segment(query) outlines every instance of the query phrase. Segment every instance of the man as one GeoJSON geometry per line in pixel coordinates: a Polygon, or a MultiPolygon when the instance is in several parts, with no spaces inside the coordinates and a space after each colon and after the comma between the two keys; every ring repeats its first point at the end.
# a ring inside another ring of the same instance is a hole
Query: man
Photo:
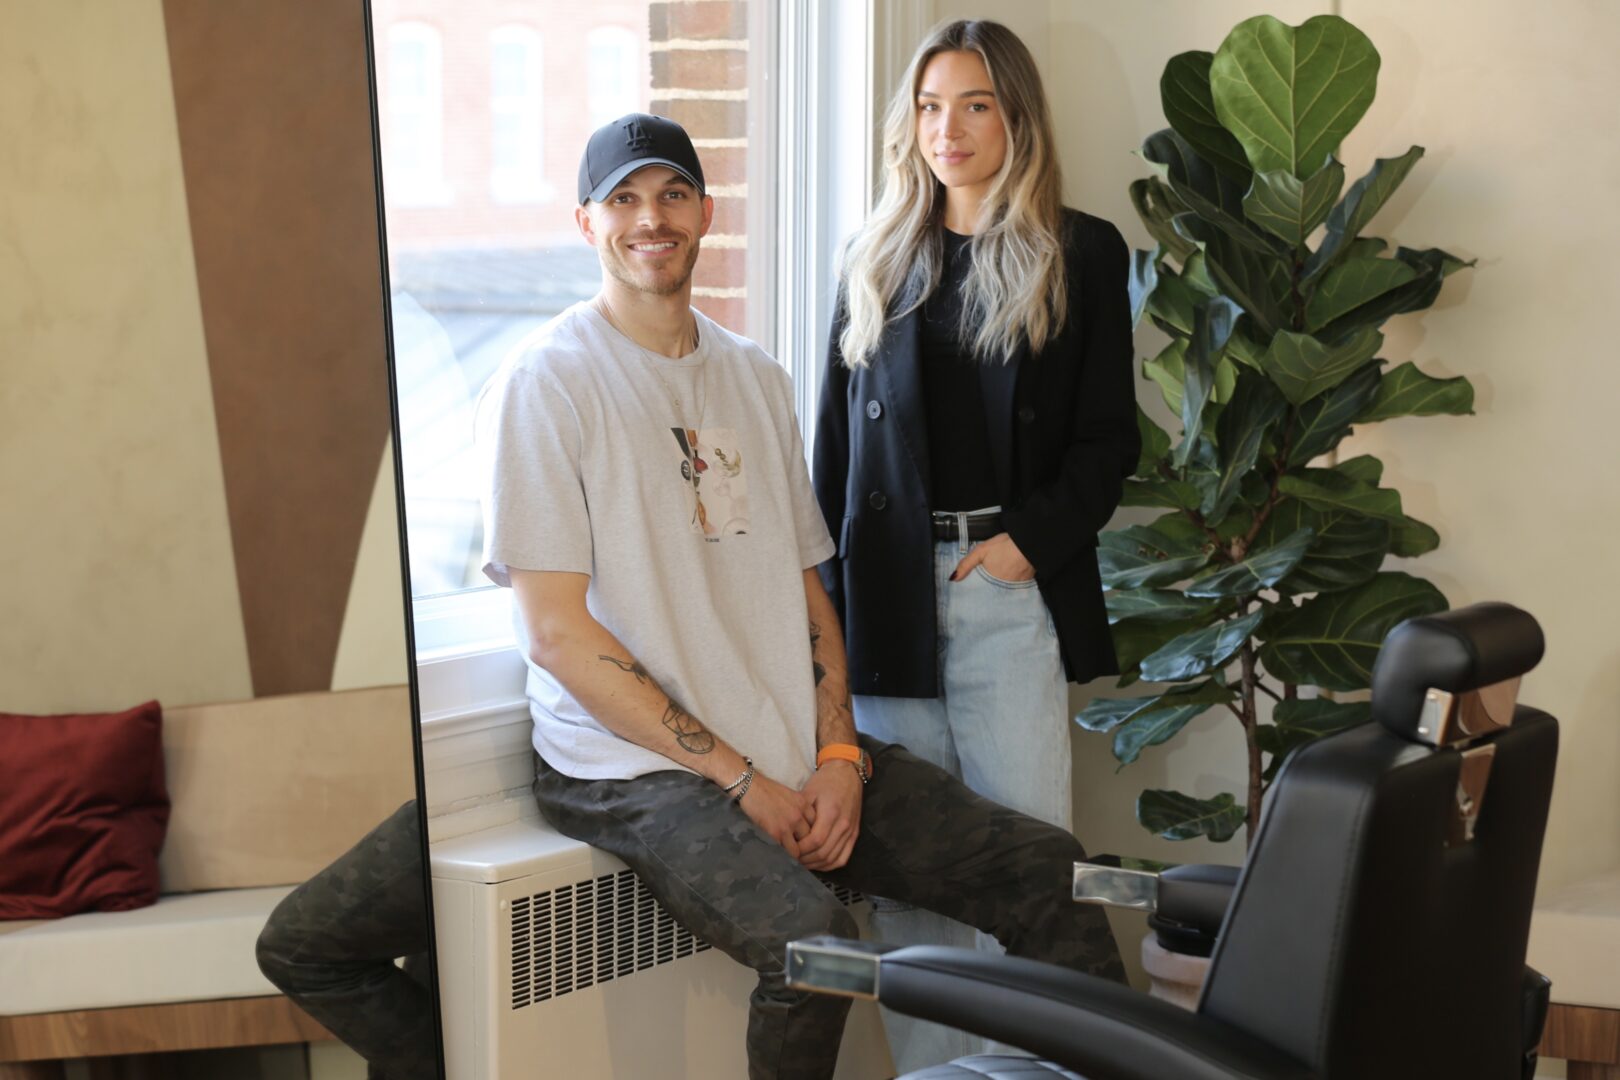
{"type": "Polygon", "coordinates": [[[369,1080],[430,1080],[438,1076],[438,1026],[434,1021],[429,981],[427,896],[418,802],[410,799],[334,862],[286,896],[272,913],[256,944],[256,956],[262,974],[312,1017],[367,1060],[369,1080]],[[394,962],[404,956],[403,969],[394,962]]]}
{"type": "Polygon", "coordinates": [[[691,273],[714,210],[687,133],[668,119],[633,113],[593,134],[580,164],[578,226],[606,272],[599,295],[562,313],[508,360],[479,398],[479,443],[487,471],[485,573],[514,590],[526,636],[540,811],[558,830],[623,858],[667,910],[698,936],[759,973],[746,1035],[750,1078],[830,1077],[848,1002],[790,991],[783,968],[786,942],[824,932],[855,937],[858,928],[825,883],[908,900],[992,932],[1011,950],[1117,978],[1123,974],[1102,913],[1067,900],[1073,861],[1084,854],[1070,834],[990,803],[904,749],[857,737],[850,710],[841,632],[815,567],[835,552],[809,485],[786,373],[753,343],[730,333],[690,307],[691,273]]]}

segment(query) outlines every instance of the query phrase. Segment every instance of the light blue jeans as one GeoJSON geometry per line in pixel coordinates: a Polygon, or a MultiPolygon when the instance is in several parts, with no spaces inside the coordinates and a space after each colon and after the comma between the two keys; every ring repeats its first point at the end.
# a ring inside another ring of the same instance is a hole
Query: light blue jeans
{"type": "MultiPolygon", "coordinates": [[[[1071,829],[1071,763],[1067,684],[1052,621],[1034,581],[1010,582],[994,579],[980,566],[959,583],[950,581],[952,570],[973,545],[964,541],[941,541],[934,548],[940,683],[938,698],[853,697],[856,728],[882,741],[897,743],[964,780],[969,787],[999,803],[1066,829],[1071,829]]],[[[883,1009],[883,1020],[897,1070],[901,1075],[968,1054],[986,1052],[988,1040],[883,1009]]],[[[874,937],[890,944],[941,944],[1001,952],[993,938],[935,913],[875,898],[871,922],[874,937]]]]}

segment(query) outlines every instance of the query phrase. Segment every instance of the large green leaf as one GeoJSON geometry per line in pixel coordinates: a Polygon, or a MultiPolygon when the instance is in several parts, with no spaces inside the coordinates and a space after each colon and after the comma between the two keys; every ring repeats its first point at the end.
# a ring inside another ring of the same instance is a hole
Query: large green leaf
{"type": "Polygon", "coordinates": [[[1315,534],[1311,527],[1303,526],[1277,543],[1262,548],[1258,545],[1242,560],[1208,575],[1194,579],[1187,587],[1185,595],[1194,598],[1225,598],[1251,594],[1273,586],[1294,570],[1309,549],[1315,534]]]}
{"type": "Polygon", "coordinates": [[[1104,532],[1099,537],[1097,556],[1103,584],[1112,589],[1128,589],[1169,584],[1188,576],[1207,563],[1210,552],[1191,539],[1169,536],[1148,526],[1132,526],[1121,530],[1104,532]]]}
{"type": "Polygon", "coordinates": [[[1218,480],[1206,494],[1200,508],[1206,519],[1221,521],[1237,497],[1242,480],[1254,467],[1268,429],[1280,419],[1286,410],[1286,403],[1269,380],[1253,372],[1243,372],[1228,405],[1221,413],[1216,425],[1220,467],[1218,480]]]}
{"type": "Polygon", "coordinates": [[[1304,280],[1309,282],[1331,266],[1352,244],[1425,153],[1422,147],[1414,146],[1398,158],[1377,159],[1372,169],[1364,176],[1353,183],[1343,199],[1328,216],[1323,241],[1306,263],[1304,280]]]}
{"type": "Polygon", "coordinates": [[[1193,598],[1180,591],[1169,589],[1142,588],[1123,590],[1107,590],[1104,596],[1110,624],[1127,619],[1138,619],[1163,622],[1168,621],[1206,618],[1212,615],[1218,605],[1217,600],[1193,598]]]}
{"type": "Polygon", "coordinates": [[[1160,324],[1160,329],[1172,330],[1188,336],[1193,333],[1194,313],[1196,306],[1206,298],[1172,271],[1164,268],[1157,276],[1156,287],[1146,301],[1146,312],[1154,317],[1160,324]]]}
{"type": "Polygon", "coordinates": [[[1255,733],[1256,744],[1264,752],[1273,756],[1264,773],[1264,779],[1268,781],[1277,773],[1286,757],[1293,749],[1327,735],[1359,725],[1370,719],[1370,704],[1363,702],[1338,702],[1325,699],[1296,699],[1279,702],[1272,713],[1273,724],[1258,724],[1255,733]]]}
{"type": "Polygon", "coordinates": [[[1196,245],[1176,231],[1173,225],[1174,216],[1187,210],[1174,197],[1167,184],[1157,177],[1139,179],[1129,184],[1129,194],[1134,208],[1148,233],[1167,253],[1184,265],[1189,255],[1197,250],[1196,245]]]}
{"type": "Polygon", "coordinates": [[[1185,377],[1185,357],[1189,343],[1187,339],[1176,338],[1171,341],[1153,358],[1143,362],[1143,375],[1158,385],[1168,409],[1177,416],[1181,415],[1185,377]]]}
{"type": "Polygon", "coordinates": [[[1121,674],[1115,684],[1122,689],[1140,679],[1139,665],[1141,660],[1157,650],[1169,641],[1203,625],[1208,620],[1200,619],[1166,622],[1157,622],[1146,620],[1127,620],[1112,626],[1110,630],[1121,674]]]}
{"type": "Polygon", "coordinates": [[[1423,374],[1412,362],[1406,362],[1386,373],[1378,383],[1370,404],[1355,417],[1355,422],[1362,423],[1379,421],[1402,416],[1467,415],[1473,413],[1474,389],[1465,376],[1439,379],[1423,374]]]}
{"type": "Polygon", "coordinates": [[[1215,297],[1199,303],[1194,311],[1193,333],[1184,356],[1183,393],[1181,408],[1183,438],[1172,453],[1172,463],[1178,466],[1187,464],[1202,432],[1205,410],[1215,390],[1216,368],[1219,357],[1241,312],[1237,304],[1225,297],[1215,297]]]}
{"type": "Polygon", "coordinates": [[[1299,466],[1333,449],[1351,430],[1351,424],[1372,397],[1379,384],[1382,361],[1375,360],[1364,365],[1333,390],[1307,401],[1299,410],[1287,462],[1288,466],[1299,466]]]}
{"type": "Polygon", "coordinates": [[[1261,367],[1283,393],[1290,403],[1297,405],[1341,383],[1376,354],[1383,342],[1382,334],[1369,326],[1344,339],[1328,344],[1311,335],[1289,331],[1278,332],[1273,338],[1270,346],[1260,359],[1261,367]]]}
{"type": "Polygon", "coordinates": [[[1333,467],[1333,471],[1365,484],[1375,486],[1381,482],[1384,467],[1382,461],[1373,455],[1363,454],[1340,461],[1333,467]]]}
{"type": "Polygon", "coordinates": [[[1194,484],[1178,479],[1154,478],[1142,480],[1134,479],[1126,480],[1120,506],[1125,507],[1139,507],[1195,510],[1201,504],[1202,494],[1194,484]]]}
{"type": "Polygon", "coordinates": [[[1320,327],[1316,333],[1325,340],[1335,340],[1360,328],[1376,326],[1394,315],[1422,310],[1432,305],[1437,298],[1444,279],[1456,270],[1473,265],[1439,249],[1417,251],[1403,247],[1396,250],[1395,258],[1415,270],[1415,276],[1409,281],[1379,295],[1320,327]]]}
{"type": "Polygon", "coordinates": [[[1201,676],[1222,669],[1260,624],[1265,613],[1262,608],[1236,619],[1226,620],[1182,634],[1142,660],[1140,666],[1142,679],[1154,682],[1174,682],[1201,676]]]}
{"type": "Polygon", "coordinates": [[[1302,179],[1314,173],[1359,121],[1374,98],[1380,59],[1367,35],[1341,17],[1319,14],[1295,29],[1272,17],[1263,15],[1244,20],[1231,31],[1216,53],[1209,73],[1215,111],[1221,125],[1236,136],[1256,172],[1283,169],[1302,179]]]}
{"type": "Polygon", "coordinates": [[[1247,185],[1251,171],[1242,147],[1235,137],[1221,125],[1215,113],[1210,86],[1210,68],[1214,54],[1200,50],[1175,55],[1167,64],[1160,83],[1163,111],[1172,128],[1186,140],[1198,155],[1241,184],[1247,185]]]}
{"type": "Polygon", "coordinates": [[[1136,410],[1138,430],[1142,448],[1134,475],[1147,477],[1154,475],[1160,462],[1164,460],[1169,451],[1171,442],[1170,436],[1165,432],[1137,405],[1136,410]]]}
{"type": "Polygon", "coordinates": [[[1440,539],[1438,533],[1432,526],[1411,517],[1405,516],[1393,524],[1391,553],[1399,557],[1416,557],[1434,550],[1439,546],[1440,539]]]}
{"type": "Polygon", "coordinates": [[[1193,719],[1207,711],[1213,706],[1232,701],[1237,695],[1230,688],[1213,680],[1207,680],[1201,683],[1176,688],[1148,702],[1145,706],[1131,713],[1114,731],[1112,751],[1121,765],[1134,763],[1143,748],[1165,742],[1193,719]]]}
{"type": "Polygon", "coordinates": [[[1400,259],[1376,258],[1348,258],[1326,273],[1305,307],[1307,329],[1315,331],[1378,297],[1412,281],[1418,276],[1418,272],[1400,259]]]}
{"type": "Polygon", "coordinates": [[[1138,713],[1158,699],[1157,694],[1132,698],[1094,698],[1073,717],[1076,724],[1085,730],[1097,733],[1106,733],[1113,730],[1130,717],[1138,713]]]}
{"type": "Polygon", "coordinates": [[[1392,526],[1390,522],[1344,511],[1319,511],[1295,499],[1285,498],[1275,506],[1256,536],[1256,544],[1270,546],[1301,528],[1309,528],[1315,533],[1311,545],[1302,559],[1275,587],[1286,595],[1348,589],[1361,584],[1377,573],[1390,549],[1392,526]]]}
{"type": "Polygon", "coordinates": [[[1254,228],[1246,219],[1244,205],[1245,184],[1222,173],[1198,155],[1184,138],[1172,129],[1164,129],[1149,136],[1143,143],[1141,155],[1169,185],[1177,200],[1204,221],[1216,227],[1240,246],[1269,255],[1280,254],[1280,245],[1270,236],[1254,228]]]}
{"type": "Polygon", "coordinates": [[[1343,165],[1331,157],[1323,167],[1303,181],[1284,169],[1256,174],[1243,204],[1249,220],[1262,227],[1295,249],[1304,247],[1308,236],[1327,216],[1339,195],[1345,176],[1343,165]]]}
{"type": "Polygon", "coordinates": [[[1210,546],[1211,542],[1208,531],[1183,513],[1171,512],[1160,516],[1148,524],[1149,528],[1179,543],[1197,546],[1210,546]]]}
{"type": "Polygon", "coordinates": [[[1278,298],[1287,291],[1289,271],[1279,258],[1257,251],[1238,242],[1226,231],[1192,213],[1182,213],[1173,218],[1178,232],[1198,244],[1205,256],[1204,263],[1211,277],[1225,294],[1240,305],[1262,330],[1263,335],[1270,335],[1286,321],[1278,298]]]}
{"type": "Polygon", "coordinates": [[[1318,510],[1348,512],[1384,520],[1393,524],[1402,518],[1399,491],[1379,488],[1335,470],[1307,468],[1282,476],[1278,482],[1278,489],[1282,494],[1292,496],[1318,510]]]}
{"type": "Polygon", "coordinates": [[[1247,810],[1229,793],[1223,793],[1211,799],[1203,800],[1173,790],[1149,789],[1143,791],[1137,800],[1136,815],[1138,822],[1154,834],[1170,840],[1187,840],[1203,836],[1215,842],[1228,841],[1245,822],[1247,810]]]}
{"type": "Polygon", "coordinates": [[[1297,608],[1281,608],[1269,619],[1262,633],[1265,642],[1259,653],[1268,673],[1284,681],[1346,691],[1368,688],[1372,668],[1383,639],[1394,626],[1405,619],[1446,610],[1447,600],[1433,584],[1403,573],[1383,572],[1352,590],[1320,594],[1297,608]]]}
{"type": "Polygon", "coordinates": [[[1139,323],[1150,296],[1158,283],[1158,262],[1161,257],[1162,247],[1156,247],[1152,250],[1133,250],[1132,255],[1129,288],[1133,328],[1139,323]]]}

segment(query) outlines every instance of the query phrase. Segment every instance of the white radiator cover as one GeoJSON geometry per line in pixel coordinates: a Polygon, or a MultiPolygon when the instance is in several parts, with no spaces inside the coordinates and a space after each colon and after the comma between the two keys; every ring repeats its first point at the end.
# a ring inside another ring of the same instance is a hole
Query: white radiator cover
{"type": "MultiPolygon", "coordinates": [[[[631,872],[615,857],[557,834],[543,823],[527,818],[431,845],[441,1008],[448,1080],[484,1080],[557,1076],[578,1080],[724,1080],[747,1077],[744,1040],[748,996],[756,980],[752,972],[696,940],[662,911],[631,872]]],[[[850,1014],[837,1073],[838,1080],[873,1080],[894,1075],[874,1004],[858,1001],[850,1014]]]]}

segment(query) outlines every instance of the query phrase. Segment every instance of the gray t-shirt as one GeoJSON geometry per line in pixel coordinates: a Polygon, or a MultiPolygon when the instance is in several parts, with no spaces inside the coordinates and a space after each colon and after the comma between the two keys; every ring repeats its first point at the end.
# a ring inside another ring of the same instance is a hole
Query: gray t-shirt
{"type": "MultiPolygon", "coordinates": [[[[654,356],[621,334],[591,306],[577,303],[540,329],[508,358],[479,396],[476,438],[484,465],[485,574],[509,587],[508,568],[589,573],[587,605],[668,694],[769,776],[796,789],[814,769],[816,710],[803,572],[835,551],[813,496],[793,409],[790,376],[761,349],[696,312],[700,346],[680,360],[654,356]]],[[[533,745],[551,766],[572,778],[627,778],[681,766],[606,730],[548,673],[530,661],[527,688],[534,724],[533,745]]]]}

